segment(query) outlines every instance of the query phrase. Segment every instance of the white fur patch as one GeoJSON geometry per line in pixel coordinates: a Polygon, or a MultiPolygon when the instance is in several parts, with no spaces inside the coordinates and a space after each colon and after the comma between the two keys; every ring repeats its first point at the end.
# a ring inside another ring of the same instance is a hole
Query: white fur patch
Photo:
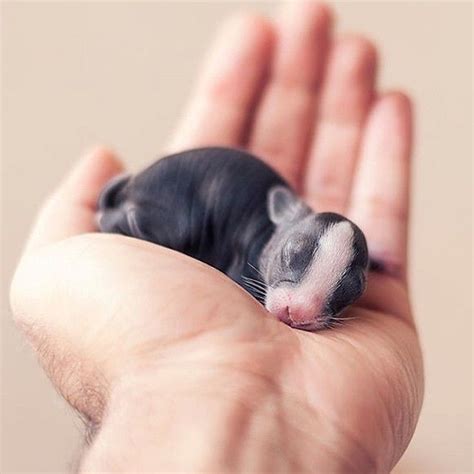
{"type": "Polygon", "coordinates": [[[307,307],[309,312],[315,317],[321,313],[323,306],[328,299],[334,289],[353,259],[353,240],[354,234],[351,223],[344,221],[335,224],[327,228],[326,232],[322,235],[319,241],[319,246],[310,267],[306,272],[300,286],[293,290],[292,301],[298,306],[307,307]]]}

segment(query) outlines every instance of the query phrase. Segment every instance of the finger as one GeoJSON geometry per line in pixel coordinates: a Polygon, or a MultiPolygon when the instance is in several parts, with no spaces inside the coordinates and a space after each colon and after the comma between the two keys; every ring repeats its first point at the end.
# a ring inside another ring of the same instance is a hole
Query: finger
{"type": "Polygon", "coordinates": [[[224,25],[209,56],[205,62],[203,72],[194,95],[168,148],[171,152],[206,145],[216,145],[239,146],[247,127],[270,63],[273,43],[273,28],[268,20],[256,15],[246,15],[234,18],[224,25]]]}
{"type": "Polygon", "coordinates": [[[123,166],[111,151],[103,148],[96,148],[82,158],[69,175],[52,195],[48,199],[40,211],[27,246],[28,250],[78,234],[96,230],[94,215],[96,208],[96,203],[100,192],[105,183],[113,176],[123,171],[123,166]]]}
{"type": "Polygon", "coordinates": [[[407,234],[409,203],[409,184],[412,129],[412,117],[410,99],[401,93],[389,93],[378,99],[370,114],[362,143],[360,162],[355,178],[349,215],[366,233],[371,257],[382,263],[386,271],[396,276],[404,276],[406,266],[407,234]]]}
{"type": "Polygon", "coordinates": [[[343,212],[348,200],[363,125],[373,96],[376,71],[376,51],[373,45],[363,38],[354,36],[344,38],[336,42],[332,49],[323,88],[315,137],[306,170],[304,182],[304,194],[309,204],[319,211],[343,212]]]}
{"type": "Polygon", "coordinates": [[[312,2],[304,3],[295,2],[285,6],[280,17],[278,32],[278,44],[270,82],[267,86],[261,103],[259,107],[248,147],[270,164],[294,186],[298,188],[302,164],[308,148],[315,112],[317,95],[323,72],[331,21],[330,11],[326,6],[312,2]]]}

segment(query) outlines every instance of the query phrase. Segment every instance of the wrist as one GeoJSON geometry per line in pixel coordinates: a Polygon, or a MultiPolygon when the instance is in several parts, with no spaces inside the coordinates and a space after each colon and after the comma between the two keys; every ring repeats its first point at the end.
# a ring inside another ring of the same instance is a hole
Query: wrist
{"type": "Polygon", "coordinates": [[[341,472],[353,471],[358,462],[352,455],[353,446],[342,443],[336,430],[324,425],[302,404],[289,404],[287,396],[283,397],[271,380],[227,369],[188,367],[187,371],[162,368],[154,373],[147,371],[127,376],[114,387],[102,426],[82,465],[82,472],[114,471],[141,472],[149,471],[198,472],[304,472],[308,471],[341,472]]]}
{"type": "MultiPolygon", "coordinates": [[[[148,371],[126,376],[112,390],[101,428],[83,463],[83,471],[159,471],[195,472],[231,470],[237,472],[245,468],[246,458],[259,438],[271,439],[268,425],[262,416],[267,406],[272,406],[274,397],[266,382],[258,383],[237,373],[232,378],[228,369],[223,370],[193,367],[178,371],[161,367],[155,374],[148,371]],[[263,437],[258,432],[250,444],[249,439],[256,427],[258,431],[267,431],[263,437]]],[[[268,452],[268,448],[259,444],[259,452],[262,457],[268,452]]]]}

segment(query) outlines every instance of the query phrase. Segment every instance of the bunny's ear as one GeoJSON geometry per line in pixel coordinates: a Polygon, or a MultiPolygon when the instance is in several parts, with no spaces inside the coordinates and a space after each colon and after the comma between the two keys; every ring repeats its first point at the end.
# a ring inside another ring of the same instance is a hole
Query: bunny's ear
{"type": "Polygon", "coordinates": [[[285,222],[289,222],[310,212],[309,208],[303,203],[301,199],[297,196],[287,187],[280,185],[271,188],[268,193],[267,203],[267,207],[270,220],[275,224],[279,224],[285,222]]]}

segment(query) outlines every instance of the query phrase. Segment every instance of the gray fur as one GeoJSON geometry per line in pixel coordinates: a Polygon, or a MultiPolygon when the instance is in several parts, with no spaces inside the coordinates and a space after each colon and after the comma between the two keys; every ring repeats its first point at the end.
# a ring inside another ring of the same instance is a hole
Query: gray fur
{"type": "MultiPolygon", "coordinates": [[[[338,214],[326,213],[315,213],[293,192],[285,181],[259,159],[243,151],[223,148],[203,148],[179,153],[160,160],[136,176],[122,176],[111,181],[104,189],[99,199],[98,223],[102,231],[119,233],[150,241],[187,254],[221,270],[263,303],[267,303],[268,293],[281,288],[293,293],[305,282],[312,263],[324,257],[319,248],[320,238],[334,225],[340,222],[350,222],[354,237],[351,241],[350,261],[325,298],[325,304],[320,314],[313,316],[328,322],[363,293],[368,262],[367,247],[364,236],[357,226],[338,214]]],[[[284,320],[289,324],[300,327],[290,320],[284,320]]]]}

